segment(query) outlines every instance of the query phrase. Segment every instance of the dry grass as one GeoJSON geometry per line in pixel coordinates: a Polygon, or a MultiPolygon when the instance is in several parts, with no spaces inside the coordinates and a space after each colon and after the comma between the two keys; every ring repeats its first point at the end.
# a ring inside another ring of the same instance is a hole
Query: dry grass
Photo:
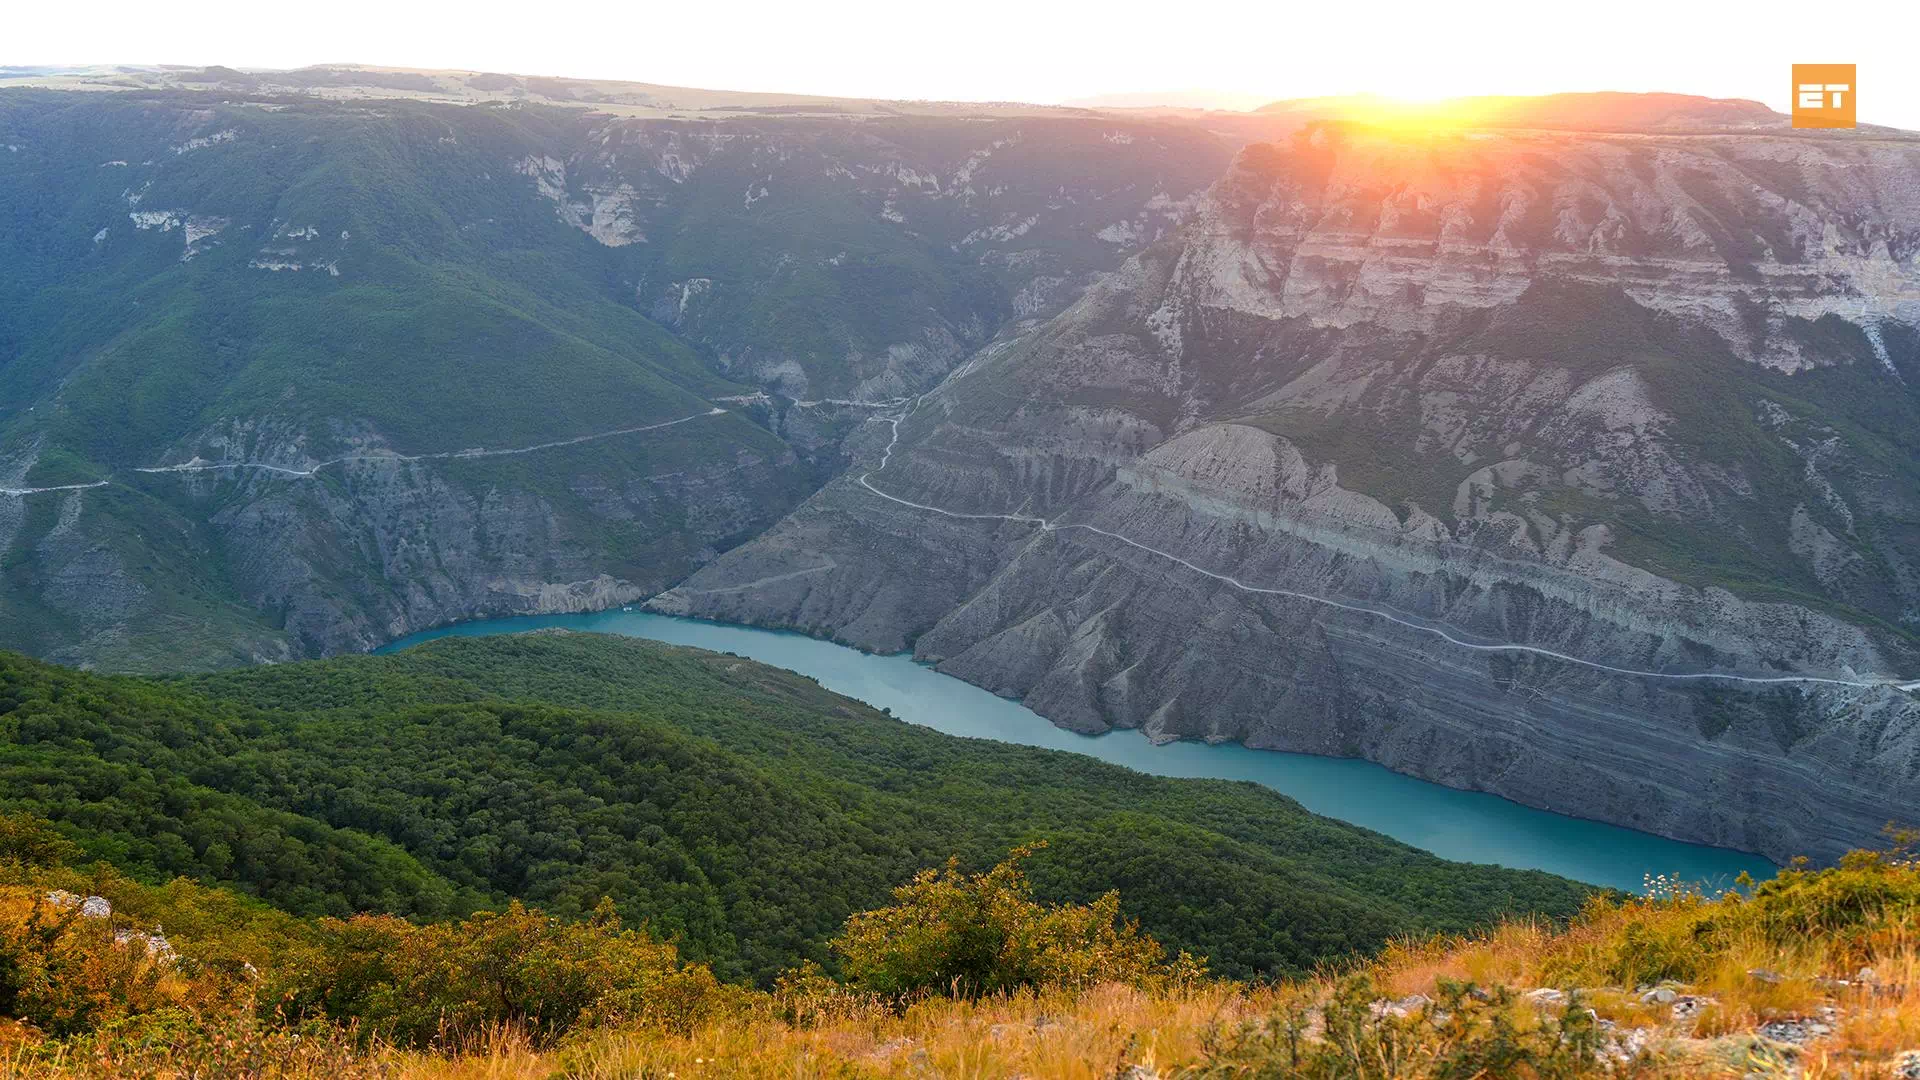
{"type": "Polygon", "coordinates": [[[770,1019],[703,1030],[678,1039],[634,1031],[599,1037],[560,1050],[556,1057],[568,1075],[603,1080],[619,1077],[890,1077],[917,1073],[945,1077],[1028,1077],[1034,1080],[1102,1080],[1136,1064],[1151,1070],[1199,1059],[1207,1037],[1221,1026],[1264,1015],[1263,994],[1248,995],[1229,987],[1212,987],[1172,996],[1151,996],[1125,986],[1108,985],[1083,993],[1020,994],[970,1003],[934,999],[897,1013],[879,1006],[855,1006],[811,1026],[800,1027],[770,1019]]]}
{"type": "Polygon", "coordinates": [[[19,1050],[0,1066],[0,1077],[97,1076],[269,1076],[297,1080],[352,1080],[367,1075],[402,1080],[528,1080],[558,1076],[595,1080],[643,1078],[814,1077],[874,1078],[919,1075],[959,1078],[1024,1076],[1037,1080],[1105,1080],[1136,1064],[1156,1072],[1200,1059],[1211,1033],[1267,1014],[1274,994],[1213,985],[1182,994],[1153,996],[1119,984],[1079,993],[1024,993],[973,1002],[932,999],[899,1011],[850,1000],[802,1025],[762,1013],[677,1034],[651,1029],[601,1031],[538,1051],[516,1032],[502,1029],[456,1055],[409,1053],[313,1039],[296,1055],[289,1044],[253,1047],[253,1054],[186,1044],[154,1054],[122,1053],[110,1060],[72,1048],[45,1059],[19,1050]]]}
{"type": "Polygon", "coordinates": [[[321,1027],[301,1035],[249,1022],[230,1032],[189,1025],[172,1041],[39,1044],[1,1034],[0,1076],[286,1077],[290,1080],[353,1080],[365,1076],[450,1080],[781,1077],[804,1078],[922,1077],[1057,1080],[1157,1077],[1566,1077],[1596,1075],[1703,1077],[1886,1077],[1920,1042],[1920,869],[1893,862],[1794,878],[1756,899],[1681,897],[1593,905],[1569,927],[1517,920],[1476,937],[1401,942],[1354,969],[1260,988],[1209,982],[1154,993],[1114,983],[1083,991],[1028,991],[964,1002],[932,997],[902,1009],[825,983],[753,996],[745,1006],[674,1032],[657,1026],[590,1030],[543,1048],[503,1028],[456,1053],[437,1055],[358,1046],[343,1033],[321,1027]],[[1301,1066],[1298,1045],[1328,1047],[1340,996],[1358,994],[1363,1023],[1338,1028],[1339,1051],[1301,1066]],[[1572,993],[1543,1005],[1527,993],[1544,987],[1572,993]],[[1448,1004],[1450,1020],[1411,994],[1448,1004]],[[1599,1050],[1555,1056],[1571,1042],[1599,1050]],[[1509,1063],[1474,1071],[1482,1059],[1509,1063]],[[1466,995],[1464,983],[1495,992],[1466,995]]]}
{"type": "MultiPolygon", "coordinates": [[[[679,1035],[649,1028],[594,1032],[542,1050],[504,1029],[452,1056],[312,1042],[296,1054],[288,1044],[225,1054],[123,1055],[115,1062],[74,1052],[48,1062],[20,1053],[0,1067],[0,1077],[90,1076],[283,1077],[287,1080],[351,1080],[373,1076],[410,1080],[531,1080],[552,1077],[606,1080],[778,1077],[798,1079],[911,1077],[1109,1080],[1116,1077],[1173,1076],[1206,1066],[1224,1037],[1327,998],[1336,980],[1331,977],[1261,988],[1218,985],[1158,996],[1115,984],[1080,993],[1024,993],[971,1002],[931,999],[901,1011],[851,999],[824,1006],[803,1024],[764,1011],[679,1035]]],[[[1875,990],[1849,989],[1829,999],[1802,979],[1770,985],[1722,968],[1690,991],[1720,999],[1690,1027],[1670,1023],[1671,1005],[1645,1005],[1631,988],[1595,988],[1583,1001],[1624,1030],[1644,1028],[1658,1061],[1610,1066],[1624,1075],[1699,1077],[1802,1075],[1808,1077],[1887,1076],[1897,1055],[1920,1046],[1920,998],[1914,993],[1915,953],[1881,956],[1890,976],[1875,990]],[[1792,1059],[1754,1040],[1750,1032],[1764,1019],[1810,1015],[1823,1003],[1841,1009],[1833,1035],[1792,1059]]],[[[1442,980],[1466,980],[1524,990],[1537,985],[1542,956],[1566,944],[1538,926],[1514,925],[1471,942],[1402,944],[1368,971],[1386,996],[1435,995],[1442,980]]],[[[1507,1007],[1517,1028],[1542,1024],[1542,1012],[1522,1000],[1507,1007]]],[[[1433,1075],[1411,1065],[1391,1076],[1433,1075]]],[[[1761,956],[1784,966],[1788,956],[1761,956]]]]}

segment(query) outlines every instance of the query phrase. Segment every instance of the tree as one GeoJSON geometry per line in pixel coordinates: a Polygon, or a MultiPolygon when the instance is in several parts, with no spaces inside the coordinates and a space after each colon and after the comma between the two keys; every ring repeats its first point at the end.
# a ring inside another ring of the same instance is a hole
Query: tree
{"type": "Polygon", "coordinates": [[[28,813],[0,814],[0,861],[14,861],[28,866],[45,867],[63,865],[77,861],[82,853],[81,848],[56,830],[52,822],[42,817],[28,813]]]}

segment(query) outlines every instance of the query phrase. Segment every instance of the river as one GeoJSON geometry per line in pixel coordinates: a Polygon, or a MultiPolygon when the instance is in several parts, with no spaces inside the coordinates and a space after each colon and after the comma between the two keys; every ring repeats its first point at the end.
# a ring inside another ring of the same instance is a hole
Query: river
{"type": "Polygon", "coordinates": [[[890,710],[896,717],[950,734],[1074,752],[1156,775],[1253,781],[1279,791],[1317,813],[1366,827],[1452,860],[1540,869],[1586,882],[1639,891],[1647,874],[1660,873],[1724,887],[1745,870],[1758,879],[1775,873],[1774,864],[1757,855],[1675,841],[1640,832],[1530,808],[1490,794],[1465,791],[1415,779],[1363,761],[1189,742],[1156,745],[1133,730],[1088,737],[1057,728],[1029,709],[899,655],[879,656],[802,635],[639,612],[613,611],[592,614],[521,617],[470,622],[412,635],[377,650],[386,653],[445,636],[482,636],[551,627],[624,635],[736,654],[813,677],[829,690],[890,710]]]}

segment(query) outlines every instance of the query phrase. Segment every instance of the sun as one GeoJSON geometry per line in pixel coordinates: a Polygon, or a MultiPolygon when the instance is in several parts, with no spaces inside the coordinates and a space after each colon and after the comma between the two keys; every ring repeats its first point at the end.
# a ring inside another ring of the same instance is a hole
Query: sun
{"type": "Polygon", "coordinates": [[[1481,125],[1500,113],[1507,98],[1418,98],[1370,96],[1354,99],[1349,107],[1342,111],[1342,118],[1350,122],[1397,135],[1448,134],[1481,125]]]}

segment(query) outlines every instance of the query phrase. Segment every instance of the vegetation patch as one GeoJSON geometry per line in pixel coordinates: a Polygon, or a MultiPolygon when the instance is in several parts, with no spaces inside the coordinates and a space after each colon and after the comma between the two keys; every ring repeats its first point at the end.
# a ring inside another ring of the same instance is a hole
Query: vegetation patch
{"type": "Polygon", "coordinates": [[[0,816],[0,1025],[9,1076],[462,1077],[712,1077],[961,1075],[1054,1078],[1361,1078],[1389,1080],[1900,1075],[1919,1059],[1920,871],[1903,850],[1855,853],[1833,870],[1791,869],[1773,881],[1709,898],[1682,881],[1652,880],[1644,898],[1596,897],[1569,925],[1522,917],[1469,935],[1403,937],[1376,958],[1349,958],[1300,977],[1235,982],[1209,975],[1125,921],[1115,895],[1084,905],[1035,901],[1019,866],[1034,852],[1020,849],[990,871],[927,870],[894,890],[891,904],[851,915],[834,943],[843,976],[803,961],[764,991],[727,985],[644,927],[626,928],[607,903],[583,919],[560,920],[516,904],[456,921],[413,922],[388,916],[300,919],[226,890],[192,884],[140,885],[104,865],[72,866],[79,851],[43,818],[0,816]]]}

